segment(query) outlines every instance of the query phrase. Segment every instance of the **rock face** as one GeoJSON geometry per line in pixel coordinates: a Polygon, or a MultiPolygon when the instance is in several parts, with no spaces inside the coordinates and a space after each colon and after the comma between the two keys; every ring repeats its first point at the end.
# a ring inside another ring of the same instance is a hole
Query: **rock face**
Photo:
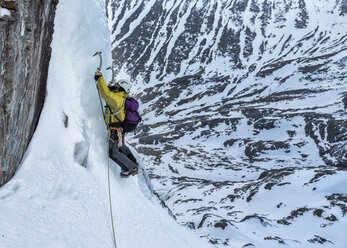
{"type": "Polygon", "coordinates": [[[19,1],[0,0],[0,5],[2,12],[8,14],[0,16],[0,127],[0,160],[1,164],[0,171],[0,187],[13,177],[20,164],[37,124],[44,101],[46,92],[46,83],[49,63],[51,52],[50,44],[52,39],[55,11],[58,0],[31,1],[27,0],[19,1]]]}
{"type": "Polygon", "coordinates": [[[130,140],[143,157],[154,187],[154,191],[171,211],[178,222],[192,229],[217,247],[278,247],[282,245],[292,247],[315,247],[316,243],[343,246],[338,238],[330,239],[346,220],[346,187],[340,188],[346,175],[347,158],[346,65],[347,35],[341,30],[346,30],[346,1],[272,0],[232,0],[218,1],[200,0],[162,1],[140,0],[106,1],[113,40],[113,57],[116,68],[121,74],[125,71],[133,77],[141,104],[144,123],[141,131],[132,136],[130,140]],[[310,226],[312,235],[300,235],[303,226],[310,226]],[[241,233],[246,237],[236,245],[235,240],[242,240],[236,233],[241,233]]]}

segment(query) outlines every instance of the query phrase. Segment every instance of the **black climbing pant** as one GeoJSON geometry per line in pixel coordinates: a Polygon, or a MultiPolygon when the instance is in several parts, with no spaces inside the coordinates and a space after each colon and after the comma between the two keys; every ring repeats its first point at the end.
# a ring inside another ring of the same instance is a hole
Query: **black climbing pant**
{"type": "Polygon", "coordinates": [[[137,162],[136,159],[129,149],[125,144],[124,135],[122,135],[122,146],[118,148],[118,138],[117,131],[115,130],[111,130],[110,132],[109,147],[109,155],[111,159],[115,162],[121,167],[122,171],[132,171],[137,166],[137,162]]]}

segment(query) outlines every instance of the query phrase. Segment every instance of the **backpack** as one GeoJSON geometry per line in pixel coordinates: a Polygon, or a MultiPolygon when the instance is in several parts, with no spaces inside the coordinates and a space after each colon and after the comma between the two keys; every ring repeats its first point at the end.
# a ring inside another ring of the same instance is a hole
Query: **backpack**
{"type": "MultiPolygon", "coordinates": [[[[122,108],[117,112],[106,116],[112,116],[116,117],[119,122],[117,123],[112,123],[108,126],[121,127],[122,127],[124,132],[131,132],[135,130],[138,124],[142,119],[138,112],[139,105],[138,101],[131,97],[126,97],[124,101],[122,108]],[[124,108],[125,110],[125,117],[124,121],[120,121],[117,116],[117,114],[124,108]]],[[[107,105],[105,107],[109,108],[110,113],[111,112],[111,108],[107,105]]]]}
{"type": "Polygon", "coordinates": [[[125,119],[123,122],[122,127],[123,125],[124,132],[131,132],[135,130],[138,124],[142,119],[139,113],[138,114],[139,105],[138,101],[135,99],[131,97],[127,97],[124,104],[125,106],[125,119]]]}

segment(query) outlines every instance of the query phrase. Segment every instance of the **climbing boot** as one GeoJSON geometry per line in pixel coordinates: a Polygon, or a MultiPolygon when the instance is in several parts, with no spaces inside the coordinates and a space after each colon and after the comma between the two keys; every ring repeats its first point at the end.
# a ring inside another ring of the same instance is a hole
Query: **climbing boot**
{"type": "Polygon", "coordinates": [[[120,177],[123,178],[128,178],[129,176],[133,176],[137,174],[138,174],[138,166],[133,169],[134,170],[128,171],[123,171],[120,173],[120,177]]]}

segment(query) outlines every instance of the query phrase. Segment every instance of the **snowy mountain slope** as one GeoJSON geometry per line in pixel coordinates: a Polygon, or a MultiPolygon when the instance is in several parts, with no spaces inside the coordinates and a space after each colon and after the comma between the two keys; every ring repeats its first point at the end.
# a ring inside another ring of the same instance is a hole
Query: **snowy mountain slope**
{"type": "Polygon", "coordinates": [[[132,137],[131,142],[145,158],[144,164],[150,173],[155,193],[164,201],[180,224],[190,227],[217,247],[242,246],[275,247],[286,245],[293,247],[343,247],[346,240],[341,231],[346,225],[347,188],[345,184],[347,157],[347,84],[346,56],[347,42],[346,1],[262,0],[223,1],[185,0],[179,1],[106,1],[112,40],[112,54],[116,70],[120,73],[128,72],[136,83],[138,96],[141,100],[144,120],[142,131],[132,137]],[[306,226],[312,227],[312,231],[308,232],[306,226]]]}
{"type": "MultiPolygon", "coordinates": [[[[49,71],[46,102],[36,131],[26,155],[25,160],[20,169],[13,179],[0,189],[0,248],[45,247],[113,247],[107,184],[107,146],[105,141],[106,133],[93,78],[93,74],[99,61],[91,56],[94,52],[101,49],[104,53],[104,65],[110,64],[110,41],[103,1],[95,0],[77,0],[73,1],[61,0],[58,4],[52,48],[52,58],[49,71]]],[[[113,211],[117,241],[117,247],[152,247],[210,247],[182,227],[178,226],[150,193],[143,174],[126,180],[119,178],[119,168],[111,162],[111,192],[113,199],[113,211]]]]}

